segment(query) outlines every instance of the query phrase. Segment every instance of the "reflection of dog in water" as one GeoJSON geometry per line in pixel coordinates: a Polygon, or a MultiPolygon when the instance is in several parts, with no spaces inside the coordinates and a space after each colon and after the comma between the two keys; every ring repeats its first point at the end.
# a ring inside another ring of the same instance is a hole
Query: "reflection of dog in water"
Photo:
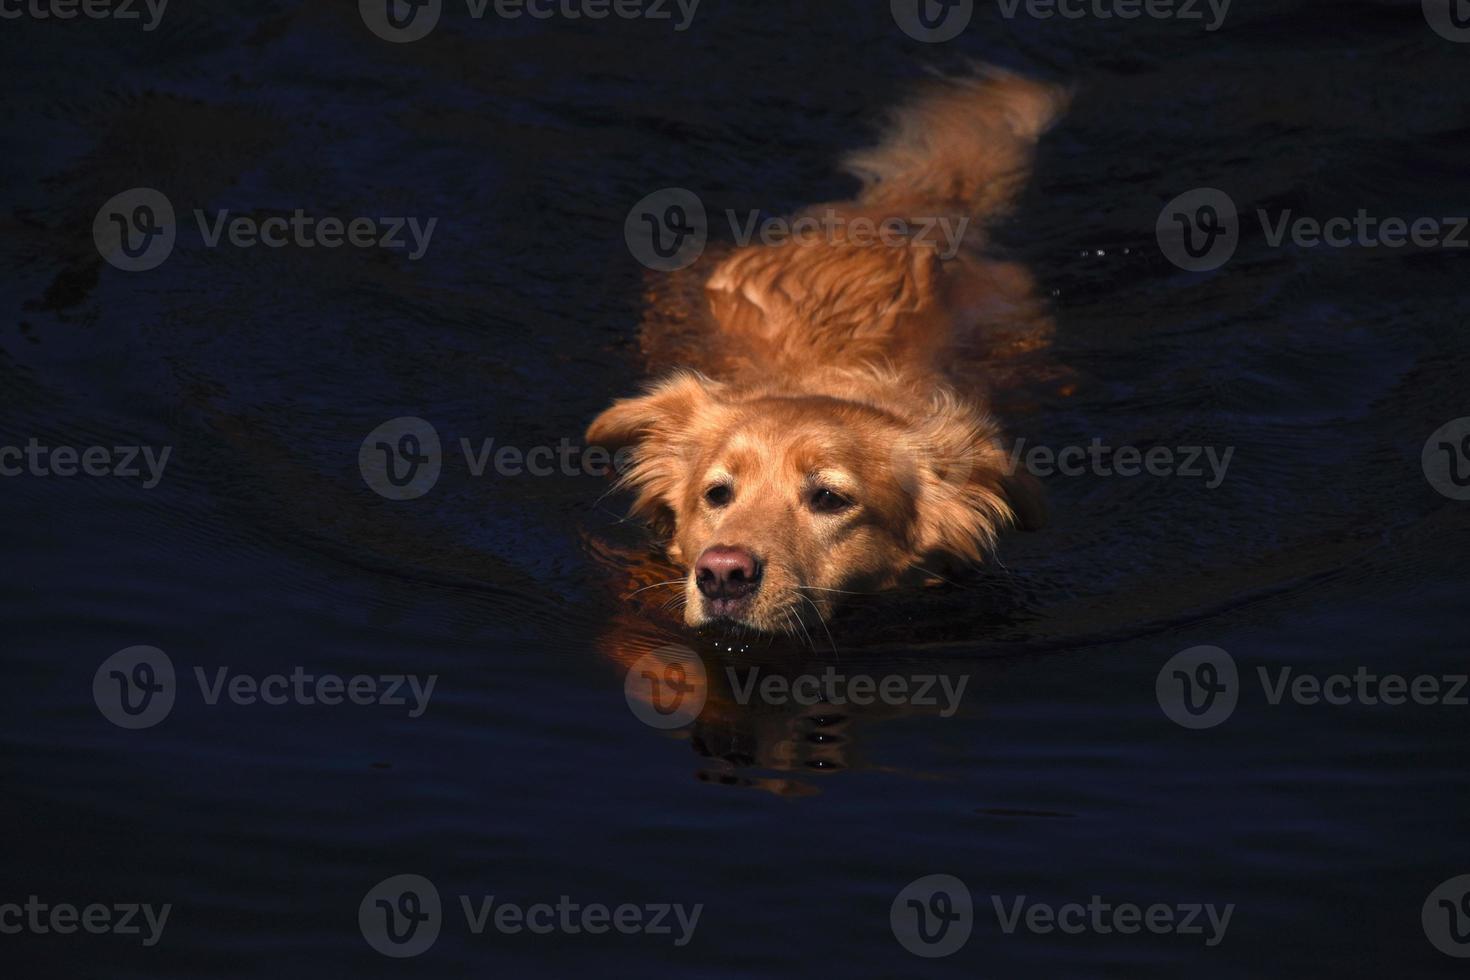
{"type": "Polygon", "coordinates": [[[854,750],[858,734],[866,724],[921,714],[950,719],[959,714],[970,688],[974,664],[964,665],[849,660],[838,666],[831,659],[727,657],[707,650],[702,656],[678,644],[649,648],[654,639],[630,621],[604,638],[610,658],[626,667],[624,692],[635,714],[653,727],[680,730],[703,763],[697,778],[707,782],[758,789],[784,796],[812,795],[819,790],[808,778],[865,766],[854,750]]]}
{"type": "Polygon", "coordinates": [[[802,620],[803,610],[824,618],[843,594],[882,590],[936,578],[935,566],[980,562],[1006,526],[1038,524],[1043,509],[1035,482],[1009,468],[987,392],[1005,384],[1003,360],[1043,348],[1050,326],[1023,268],[985,258],[984,222],[1007,211],[1029,174],[1034,145],[1066,100],[1059,89],[994,70],[972,78],[939,82],[898,113],[884,142],[847,160],[865,186],[855,200],[821,206],[823,234],[708,253],[703,265],[653,285],[643,343],[650,360],[677,369],[640,396],[618,401],[590,425],[588,442],[633,451],[623,483],[634,494],[634,512],[661,526],[680,577],[659,585],[677,589],[687,625],[726,624],[793,635],[819,628],[802,620]]]}

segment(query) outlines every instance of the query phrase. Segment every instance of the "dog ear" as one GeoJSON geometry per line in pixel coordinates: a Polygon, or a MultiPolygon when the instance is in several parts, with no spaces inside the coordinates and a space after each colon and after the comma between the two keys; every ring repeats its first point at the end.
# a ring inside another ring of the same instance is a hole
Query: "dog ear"
{"type": "Polygon", "coordinates": [[[631,446],[637,446],[655,437],[666,439],[676,438],[686,431],[698,413],[710,403],[723,386],[694,371],[680,371],[650,386],[643,395],[617,400],[591,423],[586,434],[588,445],[600,445],[612,452],[631,446]]]}
{"type": "Polygon", "coordinates": [[[949,393],[943,393],[933,401],[931,414],[919,424],[912,478],[917,489],[915,548],[921,560],[936,555],[976,563],[994,548],[999,532],[1010,527],[1035,531],[1045,522],[1045,497],[1040,483],[1029,473],[1016,467],[1001,445],[997,426],[988,416],[949,393]]]}
{"type": "Polygon", "coordinates": [[[600,445],[627,463],[622,467],[620,484],[636,492],[632,512],[648,519],[657,518],[662,511],[674,509],[688,467],[680,465],[698,446],[697,436],[724,386],[692,371],[685,370],[654,384],[641,396],[618,400],[593,421],[585,434],[588,445],[600,445]]]}

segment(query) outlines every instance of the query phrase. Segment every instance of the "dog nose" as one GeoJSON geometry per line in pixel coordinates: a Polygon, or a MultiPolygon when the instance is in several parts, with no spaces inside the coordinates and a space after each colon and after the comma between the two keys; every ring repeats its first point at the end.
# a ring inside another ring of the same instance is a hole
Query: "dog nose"
{"type": "Polygon", "coordinates": [[[745,596],[755,591],[758,586],[761,572],[760,564],[748,549],[733,547],[712,547],[703,552],[695,564],[696,580],[700,592],[708,598],[736,598],[745,596]]]}

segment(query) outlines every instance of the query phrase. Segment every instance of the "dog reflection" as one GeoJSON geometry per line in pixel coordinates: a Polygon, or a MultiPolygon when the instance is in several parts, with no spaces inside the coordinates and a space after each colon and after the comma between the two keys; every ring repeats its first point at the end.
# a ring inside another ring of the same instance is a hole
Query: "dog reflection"
{"type": "Polygon", "coordinates": [[[648,611],[630,610],[616,617],[603,639],[604,652],[625,674],[624,692],[634,712],[652,726],[678,732],[703,761],[697,775],[700,781],[761,790],[783,796],[803,796],[818,793],[817,778],[855,768],[869,768],[858,751],[861,731],[874,723],[914,715],[952,716],[969,678],[954,679],[955,669],[933,671],[928,663],[881,666],[828,650],[792,649],[787,640],[754,635],[746,640],[689,636],[651,622],[648,611]],[[893,692],[904,682],[911,697],[886,697],[876,684],[887,681],[893,692]],[[952,675],[932,680],[933,673],[952,675]]]}

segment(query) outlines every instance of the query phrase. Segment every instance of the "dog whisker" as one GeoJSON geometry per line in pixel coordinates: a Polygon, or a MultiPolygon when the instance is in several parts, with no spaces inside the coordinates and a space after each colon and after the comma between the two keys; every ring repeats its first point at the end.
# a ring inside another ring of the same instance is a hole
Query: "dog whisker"
{"type": "Polygon", "coordinates": [[[958,584],[947,578],[931,570],[918,565],[911,566],[916,570],[932,576],[949,585],[958,588],[958,584]]]}
{"type": "Polygon", "coordinates": [[[793,638],[797,637],[796,627],[793,624],[792,614],[790,608],[782,609],[783,619],[782,631],[793,638]]]}
{"type": "Polygon", "coordinates": [[[619,515],[609,509],[599,506],[595,502],[592,508],[598,512],[613,518],[615,524],[627,524],[634,523],[633,518],[628,515],[619,515]]]}
{"type": "Polygon", "coordinates": [[[625,600],[644,592],[654,588],[671,586],[684,584],[684,579],[679,579],[666,581],[657,583],[638,589],[624,597],[625,600]]]}
{"type": "Polygon", "coordinates": [[[837,647],[820,609],[813,600],[805,596],[799,596],[805,601],[811,605],[817,616],[819,622],[826,632],[834,654],[839,656],[837,647]]]}
{"type": "Polygon", "coordinates": [[[801,611],[799,607],[787,607],[785,610],[789,616],[793,616],[795,622],[800,628],[802,633],[805,637],[808,645],[811,649],[815,650],[815,644],[801,616],[801,611]]]}

